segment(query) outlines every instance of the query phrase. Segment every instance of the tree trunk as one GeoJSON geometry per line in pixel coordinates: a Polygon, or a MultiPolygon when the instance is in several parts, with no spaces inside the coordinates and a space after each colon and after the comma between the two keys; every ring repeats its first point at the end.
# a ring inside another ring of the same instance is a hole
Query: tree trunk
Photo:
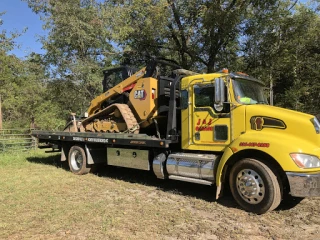
{"type": "Polygon", "coordinates": [[[211,73],[215,72],[215,60],[212,56],[212,58],[210,58],[208,63],[207,66],[207,73],[211,73]]]}

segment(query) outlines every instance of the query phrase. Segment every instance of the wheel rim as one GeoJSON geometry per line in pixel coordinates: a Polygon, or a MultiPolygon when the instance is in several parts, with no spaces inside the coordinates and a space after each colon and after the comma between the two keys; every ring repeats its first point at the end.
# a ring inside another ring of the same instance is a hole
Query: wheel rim
{"type": "Polygon", "coordinates": [[[83,162],[83,158],[81,152],[78,150],[74,150],[71,155],[71,165],[74,170],[76,170],[76,171],[81,169],[83,162]]]}
{"type": "Polygon", "coordinates": [[[237,175],[236,182],[237,190],[242,199],[251,204],[256,204],[260,203],[263,199],[265,195],[265,186],[263,181],[260,175],[256,172],[250,169],[242,169],[237,175]]]}

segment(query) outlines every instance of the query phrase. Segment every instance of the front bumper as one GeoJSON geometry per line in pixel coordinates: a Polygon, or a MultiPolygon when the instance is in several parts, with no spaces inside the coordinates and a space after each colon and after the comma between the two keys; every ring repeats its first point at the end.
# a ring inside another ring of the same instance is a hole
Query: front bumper
{"type": "Polygon", "coordinates": [[[317,174],[311,173],[307,174],[305,173],[287,172],[286,174],[289,182],[290,188],[290,195],[297,197],[319,197],[320,195],[320,173],[315,173],[317,174]]]}

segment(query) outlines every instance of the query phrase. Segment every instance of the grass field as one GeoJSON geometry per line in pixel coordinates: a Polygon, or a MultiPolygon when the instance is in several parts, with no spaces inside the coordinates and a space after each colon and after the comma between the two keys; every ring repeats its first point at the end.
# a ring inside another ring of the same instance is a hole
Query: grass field
{"type": "Polygon", "coordinates": [[[182,182],[157,180],[152,174],[142,171],[110,167],[101,169],[97,175],[91,174],[80,176],[75,175],[64,168],[58,167],[59,154],[45,154],[41,150],[28,153],[10,154],[0,154],[0,239],[7,239],[320,239],[320,198],[315,198],[292,202],[285,202],[275,211],[260,216],[248,213],[238,208],[234,201],[228,194],[219,201],[214,200],[215,188],[182,182]]]}

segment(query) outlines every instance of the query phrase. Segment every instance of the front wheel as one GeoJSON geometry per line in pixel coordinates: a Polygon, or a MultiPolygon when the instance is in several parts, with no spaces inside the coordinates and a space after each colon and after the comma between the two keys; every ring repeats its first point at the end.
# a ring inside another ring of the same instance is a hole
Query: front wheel
{"type": "Polygon", "coordinates": [[[236,163],[232,168],[230,173],[229,180],[230,188],[233,196],[236,201],[241,207],[247,211],[252,212],[259,214],[262,214],[268,211],[274,210],[280,203],[282,198],[281,193],[280,185],[276,175],[267,165],[255,159],[245,158],[236,163]]]}
{"type": "Polygon", "coordinates": [[[86,174],[90,172],[90,167],[88,167],[86,155],[84,149],[79,146],[72,146],[70,149],[68,157],[68,161],[71,172],[76,173],[74,174],[81,175],[86,174]]]}

